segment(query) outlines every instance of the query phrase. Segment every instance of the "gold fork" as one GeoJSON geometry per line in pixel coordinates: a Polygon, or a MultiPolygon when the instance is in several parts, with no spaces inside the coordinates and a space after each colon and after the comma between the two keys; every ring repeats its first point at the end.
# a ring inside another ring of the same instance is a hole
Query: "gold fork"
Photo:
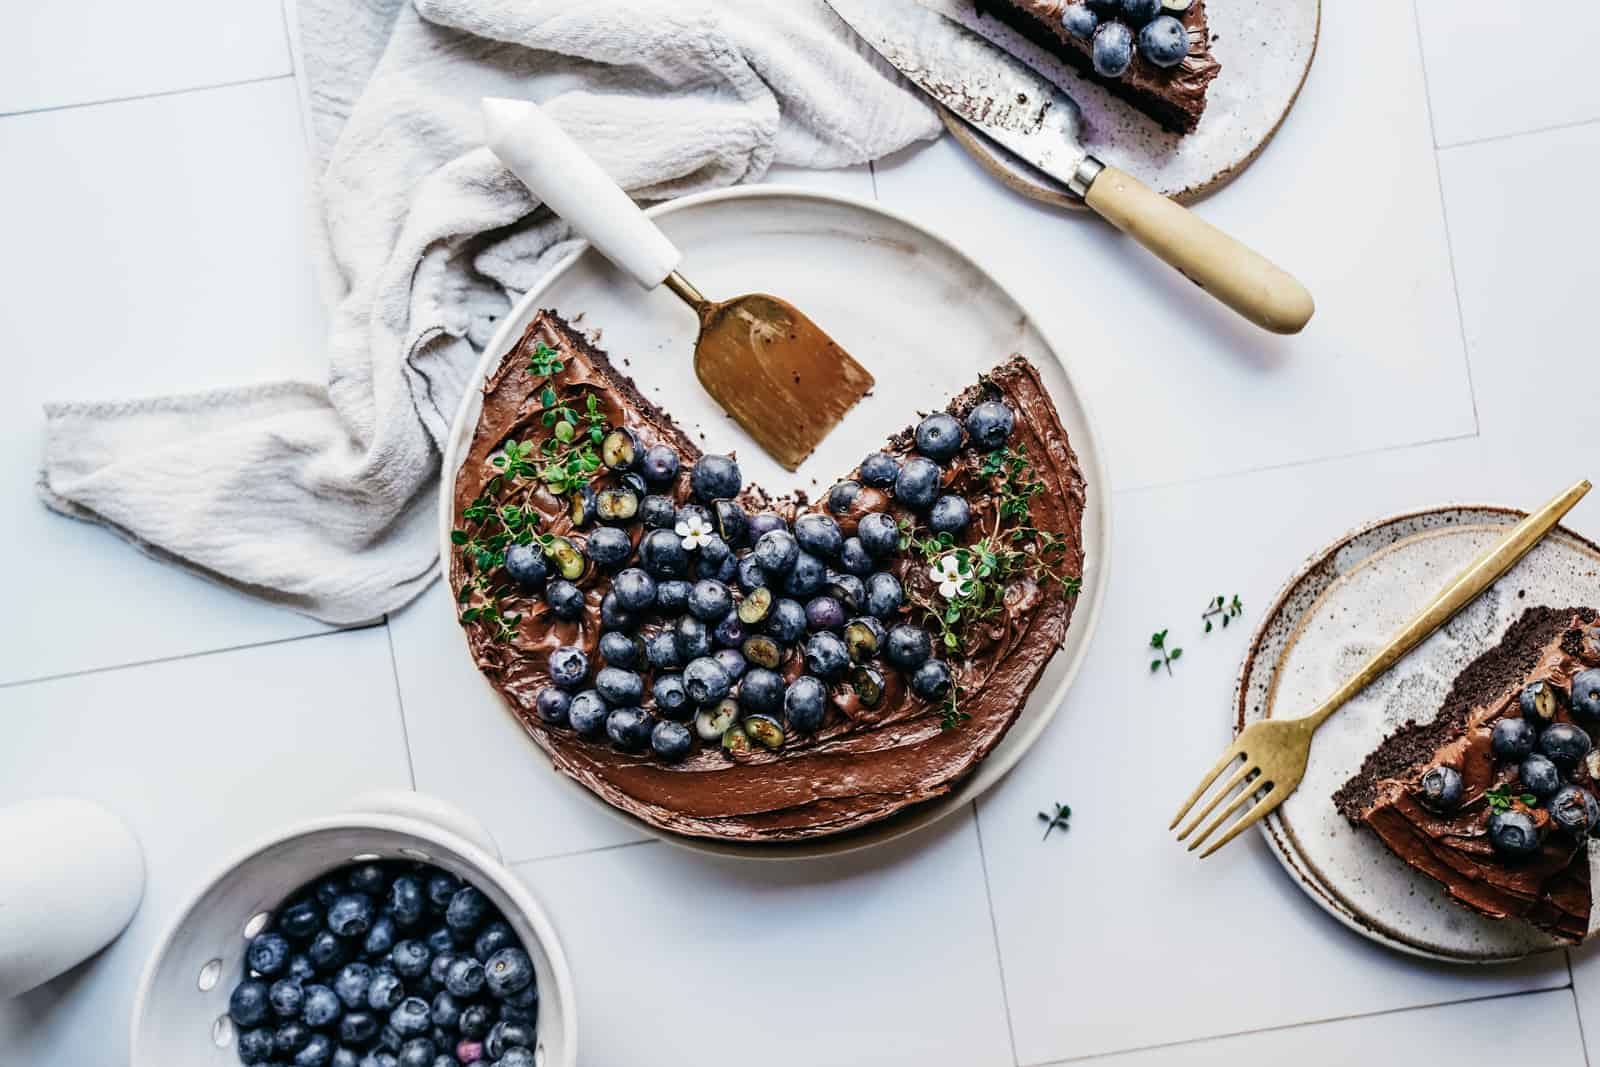
{"type": "Polygon", "coordinates": [[[1250,724],[1233,742],[1178,811],[1168,828],[1173,830],[1218,777],[1238,760],[1243,764],[1176,835],[1181,842],[1235,789],[1240,790],[1188,845],[1191,852],[1202,844],[1237,810],[1256,798],[1256,802],[1200,855],[1204,859],[1281,805],[1303,779],[1314,733],[1331,715],[1496,581],[1537,544],[1592,487],[1584,479],[1514,526],[1500,541],[1481,554],[1332,695],[1307,716],[1291,719],[1266,719],[1250,724]]]}

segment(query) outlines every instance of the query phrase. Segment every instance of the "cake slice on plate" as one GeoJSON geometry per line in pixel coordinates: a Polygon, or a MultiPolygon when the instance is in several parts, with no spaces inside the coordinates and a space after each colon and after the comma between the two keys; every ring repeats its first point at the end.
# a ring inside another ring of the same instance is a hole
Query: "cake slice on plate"
{"type": "Polygon", "coordinates": [[[1436,717],[1426,722],[1411,722],[1386,739],[1333,798],[1337,808],[1354,824],[1371,829],[1401,860],[1438,881],[1456,901],[1491,918],[1520,918],[1567,942],[1579,942],[1595,931],[1590,867],[1600,852],[1592,833],[1600,829],[1600,810],[1594,794],[1600,759],[1593,742],[1600,727],[1600,629],[1595,611],[1587,608],[1533,608],[1521,615],[1497,645],[1469,664],[1457,678],[1436,717]]]}
{"type": "Polygon", "coordinates": [[[1175,133],[1193,133],[1205,111],[1209,87],[1222,68],[1213,53],[1204,0],[975,0],[979,12],[1003,21],[1175,133]]]}

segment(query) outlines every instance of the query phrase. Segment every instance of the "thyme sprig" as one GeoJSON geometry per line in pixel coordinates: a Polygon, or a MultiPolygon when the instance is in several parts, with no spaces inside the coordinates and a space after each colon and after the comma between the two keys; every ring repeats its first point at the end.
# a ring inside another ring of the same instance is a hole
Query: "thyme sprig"
{"type": "Polygon", "coordinates": [[[1213,632],[1213,620],[1220,617],[1220,623],[1223,628],[1227,627],[1232,619],[1239,617],[1242,613],[1243,606],[1239,596],[1235,593],[1230,601],[1225,601],[1223,595],[1218,595],[1211,600],[1201,616],[1205,624],[1204,629],[1207,634],[1213,632]]]}
{"type": "Polygon", "coordinates": [[[1046,824],[1045,832],[1041,840],[1047,840],[1053,830],[1059,829],[1064,832],[1070,829],[1068,821],[1071,815],[1070,806],[1057,802],[1053,807],[1053,812],[1049,813],[1042,811],[1038,813],[1038,818],[1046,824]]]}
{"type": "Polygon", "coordinates": [[[1153,634],[1149,643],[1149,647],[1158,653],[1158,658],[1153,659],[1150,664],[1151,673],[1155,672],[1164,666],[1168,674],[1172,675],[1172,663],[1180,659],[1183,653],[1182,647],[1168,647],[1167,642],[1168,630],[1164,629],[1153,634]]]}
{"type": "Polygon", "coordinates": [[[1517,801],[1528,807],[1536,807],[1538,803],[1538,797],[1531,793],[1512,794],[1507,783],[1503,783],[1493,789],[1486,791],[1484,796],[1493,812],[1503,812],[1511,809],[1517,801]]]}

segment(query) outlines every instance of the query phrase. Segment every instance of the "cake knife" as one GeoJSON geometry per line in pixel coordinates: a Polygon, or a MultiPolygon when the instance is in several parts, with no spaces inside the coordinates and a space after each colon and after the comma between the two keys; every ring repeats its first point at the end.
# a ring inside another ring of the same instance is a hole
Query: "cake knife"
{"type": "Polygon", "coordinates": [[[1277,334],[1299,333],[1314,313],[1313,297],[1298,280],[1256,252],[1127,173],[1088,154],[1081,141],[1079,108],[1071,96],[1046,77],[953,19],[912,0],[826,0],[833,10],[896,69],[944,108],[1006,150],[1064,184],[1070,194],[1252,323],[1277,334]]]}

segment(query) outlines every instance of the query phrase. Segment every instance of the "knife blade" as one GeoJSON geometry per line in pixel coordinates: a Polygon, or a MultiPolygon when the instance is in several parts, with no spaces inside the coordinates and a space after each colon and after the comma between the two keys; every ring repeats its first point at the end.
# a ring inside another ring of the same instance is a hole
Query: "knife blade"
{"type": "Polygon", "coordinates": [[[1141,244],[1227,306],[1263,329],[1286,334],[1299,333],[1314,314],[1314,300],[1302,284],[1269,260],[1114,166],[1106,165],[1087,152],[1082,143],[1080,112],[1071,95],[1028,65],[950,17],[913,0],[825,0],[840,18],[911,82],[954,115],[1020,159],[1065,184],[1068,193],[1141,244]]]}
{"type": "Polygon", "coordinates": [[[1002,146],[1069,187],[1089,157],[1081,142],[1081,118],[1077,103],[1067,92],[1021,61],[948,16],[910,0],[827,0],[833,10],[894,67],[924,92],[1002,146]]]}

